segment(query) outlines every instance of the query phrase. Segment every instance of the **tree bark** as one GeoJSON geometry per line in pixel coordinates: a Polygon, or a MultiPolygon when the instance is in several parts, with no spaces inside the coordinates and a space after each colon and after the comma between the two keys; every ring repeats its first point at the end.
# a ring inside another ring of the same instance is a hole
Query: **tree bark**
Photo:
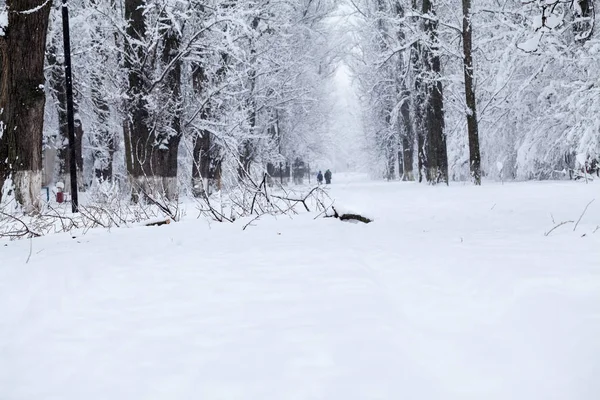
{"type": "MultiPolygon", "coordinates": [[[[417,148],[417,164],[418,182],[422,182],[425,175],[425,171],[427,164],[425,147],[426,143],[425,114],[425,103],[426,99],[425,92],[425,84],[422,76],[425,74],[424,67],[422,60],[422,52],[423,44],[417,41],[411,47],[410,58],[411,66],[414,82],[414,89],[411,96],[411,109],[414,117],[413,122],[414,129],[412,134],[416,136],[417,148]]],[[[420,12],[417,0],[411,0],[411,7],[415,13],[420,12]]],[[[416,26],[420,23],[418,17],[413,17],[412,21],[416,26]]]]}
{"type": "Polygon", "coordinates": [[[127,106],[128,117],[125,131],[129,136],[126,140],[130,143],[131,159],[128,172],[131,176],[133,200],[138,202],[141,191],[150,191],[148,178],[153,176],[150,159],[152,155],[152,146],[147,143],[152,141],[147,124],[148,120],[147,104],[145,97],[145,85],[148,80],[142,61],[144,57],[144,49],[141,44],[145,39],[146,28],[144,14],[144,0],[125,0],[125,18],[128,23],[126,30],[128,38],[125,42],[125,54],[124,64],[128,74],[128,92],[129,102],[127,106]]]}
{"type": "Polygon", "coordinates": [[[406,88],[405,82],[401,86],[401,99],[402,103],[400,109],[400,113],[402,130],[400,138],[402,151],[399,160],[402,164],[400,167],[402,171],[402,181],[415,181],[413,164],[414,154],[414,132],[412,120],[410,113],[410,93],[406,88]]]}
{"type": "Polygon", "coordinates": [[[476,185],[481,185],[481,167],[476,104],[476,98],[474,88],[473,68],[472,45],[471,3],[471,0],[462,0],[463,12],[463,35],[464,67],[465,93],[467,110],[466,114],[467,122],[469,144],[470,164],[470,170],[473,181],[476,185]]]}
{"type": "Polygon", "coordinates": [[[413,114],[415,118],[414,124],[416,133],[417,145],[418,182],[422,182],[425,175],[425,171],[427,167],[426,140],[427,133],[425,127],[425,101],[426,103],[425,86],[422,77],[424,73],[421,58],[421,45],[417,43],[412,50],[412,54],[413,72],[415,76],[415,88],[413,98],[413,114]]]}
{"type": "Polygon", "coordinates": [[[253,137],[255,133],[257,119],[256,102],[254,98],[255,94],[256,74],[252,69],[249,74],[250,90],[249,97],[247,104],[249,114],[248,119],[248,126],[249,130],[247,138],[243,139],[239,147],[239,158],[238,177],[240,181],[245,180],[250,173],[250,169],[254,156],[254,148],[253,137]]]}
{"type": "Polygon", "coordinates": [[[1,193],[7,179],[12,179],[16,201],[22,205],[25,212],[36,212],[41,208],[40,195],[42,176],[42,145],[45,97],[44,88],[44,65],[47,34],[51,1],[37,0],[7,0],[8,25],[0,39],[0,124],[0,199],[8,193],[1,193]]]}
{"type": "Polygon", "coordinates": [[[426,169],[426,175],[429,183],[434,184],[441,182],[448,184],[448,164],[444,115],[443,87],[439,78],[441,71],[441,64],[439,54],[438,37],[437,33],[438,27],[432,0],[423,0],[423,13],[432,17],[425,20],[424,25],[425,31],[429,38],[430,46],[422,46],[422,60],[425,72],[429,75],[426,85],[425,111],[426,151],[427,164],[426,169]]]}
{"type": "MultiPolygon", "coordinates": [[[[412,119],[410,114],[411,104],[410,105],[411,94],[406,81],[407,79],[405,72],[405,63],[402,53],[398,57],[398,81],[399,95],[401,103],[400,110],[400,116],[401,120],[398,126],[400,129],[400,139],[402,150],[398,155],[399,163],[399,174],[401,174],[403,181],[414,181],[413,161],[414,155],[414,132],[412,119]]],[[[405,14],[403,5],[400,1],[396,1],[395,6],[395,13],[397,17],[404,18],[405,14]]],[[[401,26],[396,34],[401,44],[405,41],[405,36],[401,26]]]]}
{"type": "Polygon", "coordinates": [[[390,132],[393,132],[393,128],[391,125],[391,110],[386,110],[386,115],[385,119],[386,123],[386,130],[383,132],[386,136],[384,140],[385,152],[387,163],[386,174],[386,178],[388,181],[392,181],[396,179],[396,158],[397,154],[396,145],[396,137],[390,132]]]}

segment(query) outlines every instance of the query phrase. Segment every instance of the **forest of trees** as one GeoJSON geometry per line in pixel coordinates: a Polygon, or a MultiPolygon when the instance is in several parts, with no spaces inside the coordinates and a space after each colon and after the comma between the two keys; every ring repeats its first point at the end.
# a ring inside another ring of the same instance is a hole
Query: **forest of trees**
{"type": "MultiPolygon", "coordinates": [[[[69,2],[75,99],[76,162],[80,177],[80,190],[88,190],[102,183],[118,184],[123,192],[130,191],[135,202],[141,194],[158,194],[172,200],[184,192],[197,195],[211,191],[265,169],[286,169],[286,164],[318,154],[320,137],[327,127],[320,106],[327,90],[325,81],[333,72],[333,52],[326,40],[324,21],[336,5],[331,1],[272,1],[74,0],[69,2]]],[[[40,208],[38,193],[43,185],[68,181],[69,159],[64,85],[62,26],[58,2],[39,0],[9,0],[3,5],[1,47],[2,68],[0,162],[0,181],[3,197],[13,192],[18,203],[30,211],[40,208]]]]}
{"type": "Polygon", "coordinates": [[[373,165],[377,166],[376,171],[389,179],[426,180],[432,183],[451,180],[470,180],[480,185],[482,175],[491,179],[563,179],[587,164],[591,173],[600,152],[600,120],[593,111],[599,106],[599,73],[597,68],[599,36],[595,30],[595,1],[587,0],[351,0],[350,5],[356,32],[351,43],[351,65],[358,79],[366,117],[364,121],[373,165]]]}
{"type": "Polygon", "coordinates": [[[76,160],[71,160],[68,151],[62,26],[58,0],[8,0],[0,3],[0,202],[12,197],[29,213],[40,209],[40,188],[66,181],[71,161],[77,163],[80,190],[90,190],[110,183],[135,201],[146,195],[159,195],[173,201],[181,195],[205,195],[266,172],[281,176],[295,161],[309,164],[323,155],[331,128],[331,77],[342,62],[352,71],[361,103],[361,119],[366,140],[370,171],[383,178],[446,183],[453,180],[470,180],[479,185],[482,179],[562,179],[586,159],[594,159],[600,152],[600,120],[595,111],[600,106],[598,61],[600,45],[595,28],[595,2],[591,0],[404,0],[73,0],[69,2],[75,100],[76,160]]]}

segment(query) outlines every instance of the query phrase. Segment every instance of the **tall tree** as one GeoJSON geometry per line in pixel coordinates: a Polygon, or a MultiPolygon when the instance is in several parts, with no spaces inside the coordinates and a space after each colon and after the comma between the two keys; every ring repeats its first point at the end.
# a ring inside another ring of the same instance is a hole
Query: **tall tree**
{"type": "MultiPolygon", "coordinates": [[[[426,86],[424,76],[423,55],[422,53],[425,46],[420,40],[415,40],[411,46],[410,59],[412,73],[414,81],[414,89],[412,93],[412,113],[414,116],[414,126],[416,135],[417,149],[418,181],[421,182],[425,178],[427,165],[426,138],[427,135],[425,106],[426,100],[426,86]]],[[[418,26],[420,19],[416,16],[420,11],[418,0],[411,0],[412,11],[416,15],[411,19],[411,23],[418,26]]]]}
{"type": "MultiPolygon", "coordinates": [[[[402,172],[402,179],[405,181],[414,181],[413,159],[414,157],[414,132],[413,123],[410,112],[411,106],[410,102],[411,94],[407,84],[407,70],[403,51],[398,57],[396,79],[400,105],[400,111],[399,116],[401,120],[398,124],[400,135],[402,151],[398,158],[400,163],[400,169],[402,172]]],[[[405,17],[404,7],[401,0],[395,0],[394,7],[395,15],[399,20],[405,17]]],[[[405,42],[405,35],[403,30],[403,26],[399,26],[397,32],[397,38],[400,44],[405,42]]]]}
{"type": "Polygon", "coordinates": [[[181,33],[176,25],[174,16],[164,14],[160,19],[161,23],[159,31],[162,43],[161,68],[164,72],[164,76],[158,96],[163,99],[163,125],[160,133],[156,133],[158,149],[158,175],[162,177],[162,184],[167,198],[172,200],[177,198],[178,192],[177,174],[178,170],[178,150],[182,135],[181,118],[182,97],[181,84],[182,64],[179,55],[181,40],[181,33]]]}
{"type": "Polygon", "coordinates": [[[463,22],[462,37],[464,57],[463,62],[466,105],[467,108],[466,113],[468,134],[470,162],[470,170],[473,181],[477,185],[481,185],[481,165],[479,143],[479,137],[477,115],[476,99],[474,85],[474,77],[472,47],[472,31],[471,8],[471,0],[462,0],[463,14],[463,22]]]}
{"type": "Polygon", "coordinates": [[[125,130],[128,171],[132,178],[135,201],[139,196],[140,192],[146,195],[163,195],[170,199],[177,198],[177,156],[181,133],[180,109],[181,105],[181,58],[179,53],[180,33],[175,26],[174,16],[161,14],[157,18],[158,29],[155,35],[148,35],[146,20],[146,2],[142,0],[125,0],[125,15],[127,22],[126,54],[124,64],[128,74],[128,109],[127,126],[125,130]],[[156,47],[162,49],[159,63],[154,56],[156,47]]]}
{"type": "Polygon", "coordinates": [[[445,128],[443,86],[440,79],[441,71],[441,63],[439,51],[438,27],[439,23],[435,14],[434,0],[423,0],[422,11],[425,16],[424,28],[428,41],[427,45],[421,47],[422,65],[426,74],[424,108],[426,139],[426,175],[429,183],[434,184],[441,182],[448,183],[448,161],[445,128]]]}
{"type": "Polygon", "coordinates": [[[7,0],[8,25],[1,30],[0,44],[0,171],[0,198],[7,194],[5,184],[8,179],[12,180],[16,199],[26,212],[34,212],[40,208],[40,195],[42,176],[42,134],[43,130],[45,97],[44,86],[44,68],[46,40],[52,1],[36,0],[7,0]]]}
{"type": "MultiPolygon", "coordinates": [[[[384,112],[385,127],[382,133],[385,138],[383,141],[383,148],[387,162],[386,169],[386,180],[396,180],[396,168],[397,156],[400,155],[399,160],[403,160],[398,151],[398,137],[396,136],[394,127],[402,128],[398,121],[392,120],[393,104],[397,99],[391,96],[382,100],[387,103],[384,107],[383,114],[384,112]],[[395,134],[390,134],[390,130],[395,134]]],[[[391,11],[388,3],[384,0],[378,0],[377,5],[378,16],[377,21],[377,25],[379,32],[379,38],[380,50],[383,54],[389,50],[390,33],[386,21],[390,16],[391,11]]],[[[380,67],[390,76],[390,80],[397,82],[399,77],[391,77],[399,72],[397,70],[397,65],[389,65],[385,64],[380,67]]],[[[381,91],[385,93],[390,91],[387,86],[381,91]]],[[[394,95],[396,90],[392,89],[394,95]]]]}
{"type": "Polygon", "coordinates": [[[126,30],[127,36],[125,43],[125,56],[124,65],[128,75],[128,103],[126,109],[127,115],[126,119],[125,140],[130,159],[128,163],[128,172],[132,178],[133,190],[133,199],[138,200],[140,191],[152,191],[153,183],[147,180],[153,176],[150,161],[152,154],[152,146],[148,121],[149,117],[146,99],[144,95],[148,81],[148,72],[144,60],[148,56],[144,51],[144,46],[146,31],[146,25],[144,13],[144,0],[125,0],[125,18],[128,22],[126,30]]]}

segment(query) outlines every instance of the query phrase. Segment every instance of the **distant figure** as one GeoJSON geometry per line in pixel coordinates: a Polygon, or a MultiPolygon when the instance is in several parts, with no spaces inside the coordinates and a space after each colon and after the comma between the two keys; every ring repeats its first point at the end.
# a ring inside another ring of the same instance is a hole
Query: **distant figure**
{"type": "Polygon", "coordinates": [[[323,180],[323,175],[321,171],[319,171],[317,175],[317,181],[319,185],[322,184],[323,180]]]}
{"type": "Polygon", "coordinates": [[[328,169],[327,169],[324,175],[326,184],[330,184],[331,182],[332,174],[330,170],[328,169]]]}

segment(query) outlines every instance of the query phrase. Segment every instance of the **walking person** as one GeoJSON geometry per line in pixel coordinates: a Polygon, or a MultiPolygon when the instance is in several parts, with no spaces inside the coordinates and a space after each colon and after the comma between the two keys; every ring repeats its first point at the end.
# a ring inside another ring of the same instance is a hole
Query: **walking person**
{"type": "Polygon", "coordinates": [[[331,172],[328,168],[324,174],[325,182],[327,185],[331,184],[332,173],[331,172]]]}
{"type": "Polygon", "coordinates": [[[319,171],[317,175],[317,181],[319,185],[321,185],[323,181],[323,175],[321,171],[319,171]]]}

